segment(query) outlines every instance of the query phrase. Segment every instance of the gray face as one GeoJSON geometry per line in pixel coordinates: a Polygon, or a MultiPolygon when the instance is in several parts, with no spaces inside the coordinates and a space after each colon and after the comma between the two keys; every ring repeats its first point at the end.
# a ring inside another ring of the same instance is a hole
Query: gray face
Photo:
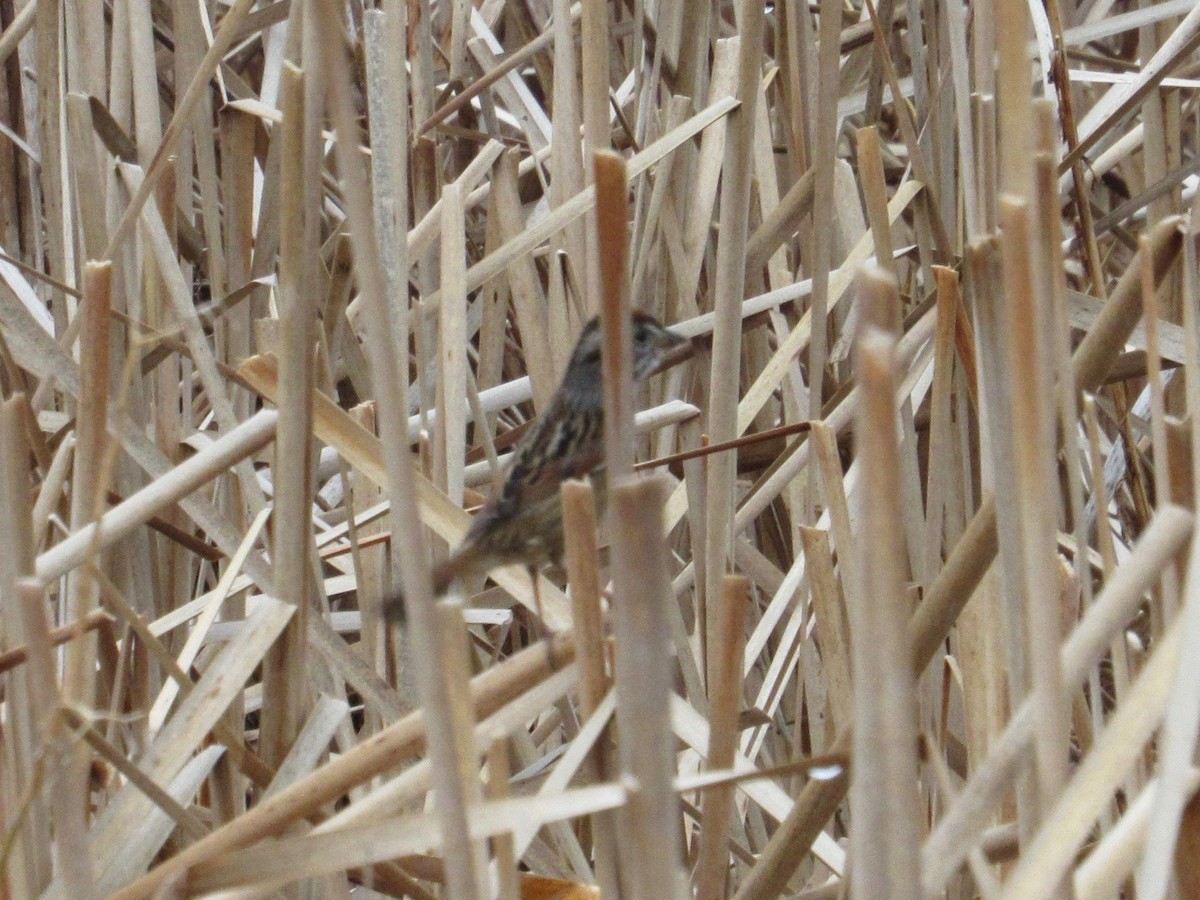
{"type": "Polygon", "coordinates": [[[685,339],[665,328],[657,320],[643,314],[636,314],[633,320],[633,374],[636,381],[646,377],[662,362],[668,351],[684,343],[685,339]]]}
{"type": "MultiPolygon", "coordinates": [[[[639,312],[634,314],[632,325],[634,345],[634,381],[639,382],[657,368],[669,349],[684,343],[685,339],[666,329],[652,316],[639,312]]],[[[595,389],[600,390],[601,369],[600,364],[600,318],[593,318],[584,329],[567,370],[569,380],[577,386],[582,386],[582,379],[586,378],[595,383],[595,389]]]]}

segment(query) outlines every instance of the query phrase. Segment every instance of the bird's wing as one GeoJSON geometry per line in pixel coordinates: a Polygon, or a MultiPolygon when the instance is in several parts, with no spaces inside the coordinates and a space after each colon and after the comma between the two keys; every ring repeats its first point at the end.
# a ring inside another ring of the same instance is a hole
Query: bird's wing
{"type": "Polygon", "coordinates": [[[556,494],[565,479],[580,477],[589,473],[603,462],[603,448],[602,429],[594,417],[578,417],[558,415],[553,408],[546,412],[536,427],[517,448],[514,460],[500,491],[488,505],[496,516],[509,517],[556,494]]]}

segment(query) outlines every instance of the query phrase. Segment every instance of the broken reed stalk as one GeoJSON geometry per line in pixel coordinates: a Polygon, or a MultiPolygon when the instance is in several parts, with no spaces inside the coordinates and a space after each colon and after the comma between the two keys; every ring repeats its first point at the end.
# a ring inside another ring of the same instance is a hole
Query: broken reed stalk
{"type": "MultiPolygon", "coordinates": [[[[607,672],[608,645],[604,628],[596,534],[597,518],[594,492],[590,481],[567,480],[561,487],[566,567],[570,589],[575,654],[580,673],[581,689],[579,703],[581,716],[585,721],[594,715],[611,687],[611,680],[607,672]]],[[[611,812],[601,812],[592,817],[593,840],[595,847],[595,872],[603,895],[614,895],[619,889],[616,820],[611,812]]],[[[608,736],[602,734],[591,754],[591,770],[599,780],[607,780],[615,771],[615,762],[608,736]]]]}
{"type": "MultiPolygon", "coordinates": [[[[742,32],[738,41],[736,95],[741,105],[731,116],[721,167],[721,206],[723,226],[717,240],[711,302],[714,315],[710,381],[717,388],[711,393],[706,427],[711,440],[719,442],[738,437],[738,399],[731,373],[739,372],[742,338],[738,308],[744,296],[746,280],[745,258],[749,234],[750,182],[752,174],[756,116],[762,61],[764,7],[759,4],[743,5],[742,32]]],[[[717,602],[731,559],[736,459],[727,453],[709,460],[706,472],[706,497],[703,556],[706,579],[699,612],[705,646],[716,639],[716,619],[708,614],[708,604],[717,602]]]]}
{"type": "Polygon", "coordinates": [[[1003,195],[1000,199],[1004,265],[1007,271],[1005,299],[1012,424],[1012,451],[1016,477],[1016,493],[1021,514],[1015,538],[1025,578],[1015,586],[1023,604],[1024,634],[1019,638],[1027,644],[1024,657],[1028,662],[1028,689],[1037,702],[1039,713],[1036,745],[1036,806],[1031,815],[1038,816],[1065,782],[1069,733],[1057,653],[1061,629],[1058,603],[1046,601],[1057,596],[1055,538],[1058,515],[1053,464],[1053,420],[1048,386],[1052,384],[1046,349],[1048,342],[1038,325],[1045,322],[1045,297],[1039,307],[1035,297],[1033,274],[1029,262],[1036,248],[1031,241],[1030,210],[1027,202],[1003,195]]]}
{"type": "MultiPolygon", "coordinates": [[[[850,851],[855,866],[851,889],[853,897],[919,897],[919,848],[916,744],[911,731],[917,712],[914,674],[909,662],[904,623],[908,617],[907,564],[904,535],[897,526],[902,510],[897,432],[895,336],[871,323],[857,339],[855,366],[862,397],[855,429],[856,454],[864,476],[863,490],[872,501],[865,505],[855,606],[851,609],[854,704],[854,736],[851,799],[856,817],[850,851]]],[[[865,270],[860,276],[862,302],[870,319],[894,306],[896,283],[884,270],[865,270]]]]}
{"type": "Polygon", "coordinates": [[[629,317],[630,303],[628,283],[628,191],[626,162],[613,152],[596,152],[594,156],[597,232],[595,245],[602,287],[601,326],[602,330],[602,359],[604,386],[605,430],[604,438],[607,478],[614,483],[627,477],[632,470],[634,450],[633,421],[632,328],[629,317]]]}
{"type": "MultiPolygon", "coordinates": [[[[107,444],[105,422],[108,411],[109,367],[109,311],[111,307],[111,264],[90,262],[86,268],[81,318],[83,322],[80,348],[82,385],[77,416],[77,437],[72,484],[71,521],[76,532],[93,522],[101,515],[106,486],[102,481],[107,444]]],[[[94,701],[95,648],[90,640],[74,642],[68,653],[68,666],[63,691],[69,702],[91,705],[94,701]]],[[[70,573],[66,618],[77,619],[87,616],[98,604],[93,575],[85,568],[70,573]]],[[[78,804],[81,811],[85,804],[83,788],[79,783],[78,804]]],[[[98,543],[88,551],[94,553],[100,548],[98,543]]]]}
{"type": "Polygon", "coordinates": [[[55,773],[46,764],[48,742],[52,733],[54,711],[59,702],[59,687],[49,646],[42,647],[47,626],[43,595],[38,591],[36,604],[29,603],[29,591],[18,593],[20,583],[32,572],[34,547],[28,520],[29,447],[23,433],[21,407],[24,396],[18,395],[0,402],[0,513],[11,526],[0,531],[0,585],[7,596],[18,596],[18,603],[5,603],[0,614],[6,634],[34,650],[34,665],[20,667],[5,678],[10,706],[3,748],[3,765],[26,785],[18,798],[15,783],[9,783],[3,811],[4,832],[11,837],[10,885],[37,890],[52,872],[51,841],[53,812],[47,798],[43,797],[37,786],[55,773]]]}
{"type": "Polygon", "coordinates": [[[674,791],[674,737],[670,729],[671,661],[667,606],[672,600],[661,520],[666,485],[658,478],[616,482],[610,474],[609,490],[613,521],[619,523],[613,535],[613,577],[618,741],[622,773],[636,784],[626,805],[618,812],[621,879],[631,897],[645,900],[678,895],[682,873],[678,829],[678,800],[674,791]]]}
{"type": "MultiPolygon", "coordinates": [[[[307,513],[313,501],[312,443],[313,344],[315,335],[314,306],[305,274],[305,221],[312,211],[305,208],[305,190],[285,191],[280,208],[280,318],[278,338],[280,366],[279,418],[275,443],[275,506],[272,523],[273,553],[279,597],[297,606],[297,614],[289,624],[280,646],[271,650],[264,673],[264,701],[260,734],[261,753],[268,764],[279,766],[299,731],[310,701],[293,688],[306,668],[308,619],[310,615],[310,532],[307,513]]],[[[280,177],[286,184],[303,184],[305,165],[304,71],[289,64],[283,67],[281,90],[282,123],[280,177]]]]}
{"type": "MultiPolygon", "coordinates": [[[[475,751],[473,732],[474,722],[469,693],[469,665],[461,601],[449,597],[438,602],[435,609],[439,657],[447,679],[450,721],[456,758],[455,775],[463,805],[464,825],[468,824],[471,808],[478,805],[483,798],[478,778],[478,755],[475,751]]],[[[487,880],[487,854],[482,842],[470,840],[467,827],[456,833],[448,831],[443,823],[443,849],[448,864],[463,873],[461,880],[451,874],[447,883],[451,895],[464,899],[485,897],[490,893],[487,880]],[[468,893],[456,894],[463,887],[469,887],[468,893]]]]}
{"type": "MultiPolygon", "coordinates": [[[[501,900],[520,900],[520,884],[513,837],[510,833],[493,838],[492,849],[497,869],[497,883],[496,896],[501,900]]],[[[501,800],[509,796],[509,788],[508,781],[511,774],[508,764],[506,742],[498,739],[489,744],[486,762],[488,776],[487,793],[488,799],[501,800]]]]}
{"type": "MultiPolygon", "coordinates": [[[[712,678],[709,694],[710,735],[706,763],[709,770],[732,769],[736,747],[737,720],[742,704],[740,685],[745,639],[744,619],[749,599],[750,581],[742,576],[725,576],[724,587],[715,613],[716,627],[713,632],[717,637],[708,647],[711,659],[707,669],[712,678]]],[[[694,879],[697,900],[717,900],[727,894],[728,842],[735,797],[733,784],[706,790],[701,803],[702,828],[694,879]]]]}

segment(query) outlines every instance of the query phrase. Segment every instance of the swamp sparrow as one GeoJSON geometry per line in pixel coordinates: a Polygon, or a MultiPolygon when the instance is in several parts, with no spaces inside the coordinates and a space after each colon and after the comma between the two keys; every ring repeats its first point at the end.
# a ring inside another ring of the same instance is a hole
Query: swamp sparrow
{"type": "MultiPolygon", "coordinates": [[[[459,547],[445,561],[433,567],[432,578],[435,597],[445,593],[457,579],[481,574],[505,564],[522,563],[534,574],[541,565],[560,561],[563,553],[562,516],[559,487],[564,480],[594,474],[604,463],[603,389],[601,363],[601,323],[594,317],[582,331],[562,381],[539,419],[518,443],[501,489],[480,510],[459,547]]],[[[663,363],[669,352],[685,344],[687,340],[673,333],[648,314],[632,313],[632,354],[634,382],[642,381],[663,363]]],[[[384,601],[385,617],[395,620],[403,617],[403,599],[397,595],[384,601]]]]}

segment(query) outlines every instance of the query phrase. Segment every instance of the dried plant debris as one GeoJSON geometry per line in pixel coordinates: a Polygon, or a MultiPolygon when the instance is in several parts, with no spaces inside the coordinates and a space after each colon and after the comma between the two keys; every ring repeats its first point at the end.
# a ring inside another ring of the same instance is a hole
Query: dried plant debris
{"type": "Polygon", "coordinates": [[[0,56],[8,76],[0,107],[0,741],[0,895],[11,897],[307,896],[872,898],[1199,897],[1200,597],[1191,564],[1200,424],[1197,222],[1200,8],[1191,0],[727,2],[521,0],[162,4],[0,4],[0,56]],[[506,517],[477,566],[447,565],[481,508],[506,517]],[[647,364],[646,316],[672,331],[647,364]]]}

